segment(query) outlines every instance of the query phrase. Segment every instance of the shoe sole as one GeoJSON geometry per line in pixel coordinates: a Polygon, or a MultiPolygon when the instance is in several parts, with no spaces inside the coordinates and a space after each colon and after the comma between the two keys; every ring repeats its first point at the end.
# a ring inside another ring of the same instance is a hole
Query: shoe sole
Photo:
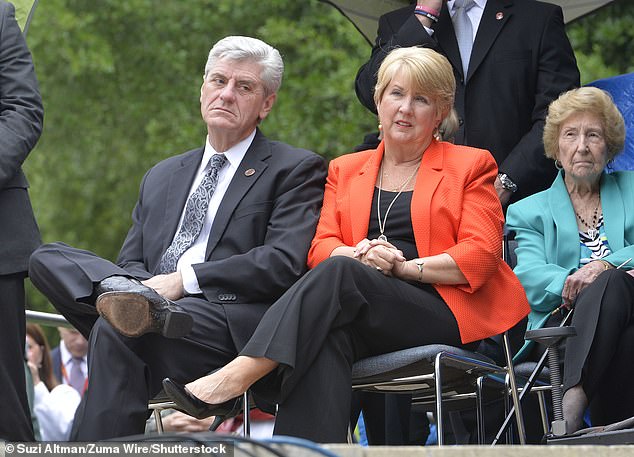
{"type": "Polygon", "coordinates": [[[102,294],[98,297],[96,304],[97,312],[120,333],[128,337],[137,337],[150,332],[160,333],[167,338],[178,338],[186,335],[190,332],[193,325],[193,320],[190,314],[166,310],[154,311],[152,303],[145,297],[136,293],[122,292],[113,291],[102,294]]]}

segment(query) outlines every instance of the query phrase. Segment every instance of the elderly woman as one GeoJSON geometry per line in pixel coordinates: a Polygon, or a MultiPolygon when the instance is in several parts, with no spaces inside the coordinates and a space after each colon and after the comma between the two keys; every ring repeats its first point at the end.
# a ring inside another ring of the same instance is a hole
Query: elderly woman
{"type": "Polygon", "coordinates": [[[451,114],[456,84],[447,58],[429,49],[403,48],[392,51],[381,66],[375,93],[383,139],[378,148],[340,157],[330,163],[322,212],[307,260],[312,270],[287,291],[267,312],[240,356],[220,370],[186,385],[186,390],[169,379],[163,383],[169,395],[187,412],[212,414],[268,373],[274,372],[253,387],[275,386],[279,403],[275,433],[302,437],[321,442],[345,442],[350,408],[351,366],[356,359],[434,342],[471,348],[481,339],[503,332],[527,315],[529,307],[520,283],[501,257],[503,214],[494,187],[497,170],[494,160],[487,151],[437,141],[438,127],[451,114]]]}
{"type": "MultiPolygon", "coordinates": [[[[634,264],[634,212],[630,211],[634,197],[634,174],[627,172],[606,173],[604,169],[623,147],[625,130],[623,118],[607,93],[597,88],[585,87],[566,92],[550,105],[543,136],[547,156],[554,159],[559,174],[550,188],[510,206],[507,215],[507,225],[516,232],[518,262],[515,271],[526,290],[531,307],[528,329],[540,328],[566,308],[575,308],[572,322],[578,334],[567,342],[564,364],[564,415],[571,433],[582,427],[582,416],[590,401],[592,424],[606,424],[634,415],[634,393],[632,359],[634,352],[634,278],[625,272],[634,264]]],[[[526,343],[519,356],[527,354],[530,344],[526,343]]]]}

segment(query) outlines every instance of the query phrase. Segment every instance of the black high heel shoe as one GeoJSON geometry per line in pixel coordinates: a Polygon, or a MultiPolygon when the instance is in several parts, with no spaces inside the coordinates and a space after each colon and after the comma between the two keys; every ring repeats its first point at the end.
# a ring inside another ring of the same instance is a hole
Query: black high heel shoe
{"type": "Polygon", "coordinates": [[[165,378],[162,383],[165,392],[178,407],[188,414],[198,419],[203,419],[212,416],[216,416],[214,423],[219,420],[218,426],[223,421],[239,414],[242,410],[242,397],[238,397],[219,404],[210,404],[203,401],[192,394],[185,386],[174,381],[169,378],[165,378]]]}

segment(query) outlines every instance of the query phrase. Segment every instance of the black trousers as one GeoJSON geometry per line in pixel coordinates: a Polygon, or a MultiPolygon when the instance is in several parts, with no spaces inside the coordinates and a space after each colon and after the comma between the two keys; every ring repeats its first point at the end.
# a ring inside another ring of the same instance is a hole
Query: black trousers
{"type": "Polygon", "coordinates": [[[188,336],[180,339],[168,339],[156,334],[147,334],[137,338],[128,338],[119,334],[106,321],[99,317],[94,304],[94,287],[100,280],[113,275],[131,276],[118,266],[89,252],[60,243],[43,245],[31,256],[30,271],[32,281],[70,322],[89,339],[88,368],[88,388],[77,411],[70,440],[83,441],[94,441],[143,433],[148,415],[148,401],[160,391],[162,379],[169,376],[181,382],[188,382],[226,364],[236,356],[237,351],[231,338],[222,306],[200,298],[186,297],[176,302],[194,317],[194,328],[188,336]]]}
{"type": "Polygon", "coordinates": [[[26,333],[25,326],[25,309],[24,274],[14,274],[12,275],[0,275],[0,368],[0,422],[0,440],[19,441],[33,441],[34,437],[26,391],[26,383],[24,366],[26,333]]]}
{"type": "Polygon", "coordinates": [[[351,407],[351,368],[354,361],[364,357],[432,343],[462,346],[456,321],[448,307],[431,286],[419,287],[397,279],[388,277],[356,260],[345,257],[333,257],[323,262],[297,282],[266,312],[254,334],[240,354],[255,357],[265,357],[279,362],[278,377],[280,384],[279,406],[274,433],[306,438],[318,442],[345,442],[351,407]]]}
{"type": "Polygon", "coordinates": [[[590,412],[593,425],[604,425],[615,422],[634,416],[634,327],[634,277],[621,270],[612,269],[600,274],[596,280],[582,291],[576,301],[571,325],[576,328],[577,336],[569,338],[565,344],[564,373],[564,390],[581,383],[590,403],[590,412]]]}

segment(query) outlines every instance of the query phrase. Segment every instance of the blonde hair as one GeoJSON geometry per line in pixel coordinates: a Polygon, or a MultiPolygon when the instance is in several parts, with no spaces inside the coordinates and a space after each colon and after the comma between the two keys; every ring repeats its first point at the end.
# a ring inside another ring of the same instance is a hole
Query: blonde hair
{"type": "Polygon", "coordinates": [[[545,154],[548,158],[557,159],[560,128],[563,123],[571,116],[578,113],[589,113],[597,116],[601,123],[606,144],[608,160],[614,159],[623,148],[625,137],[625,126],[623,117],[608,92],[595,87],[582,87],[565,92],[550,104],[544,128],[543,139],[545,154]]]}
{"type": "Polygon", "coordinates": [[[441,122],[442,136],[446,138],[451,136],[458,126],[457,119],[452,112],[455,97],[456,83],[451,64],[444,56],[429,48],[412,47],[396,48],[386,56],[379,69],[374,94],[374,101],[377,106],[383,96],[385,91],[395,75],[399,72],[410,82],[414,91],[422,93],[432,98],[437,105],[441,115],[441,122]]]}

